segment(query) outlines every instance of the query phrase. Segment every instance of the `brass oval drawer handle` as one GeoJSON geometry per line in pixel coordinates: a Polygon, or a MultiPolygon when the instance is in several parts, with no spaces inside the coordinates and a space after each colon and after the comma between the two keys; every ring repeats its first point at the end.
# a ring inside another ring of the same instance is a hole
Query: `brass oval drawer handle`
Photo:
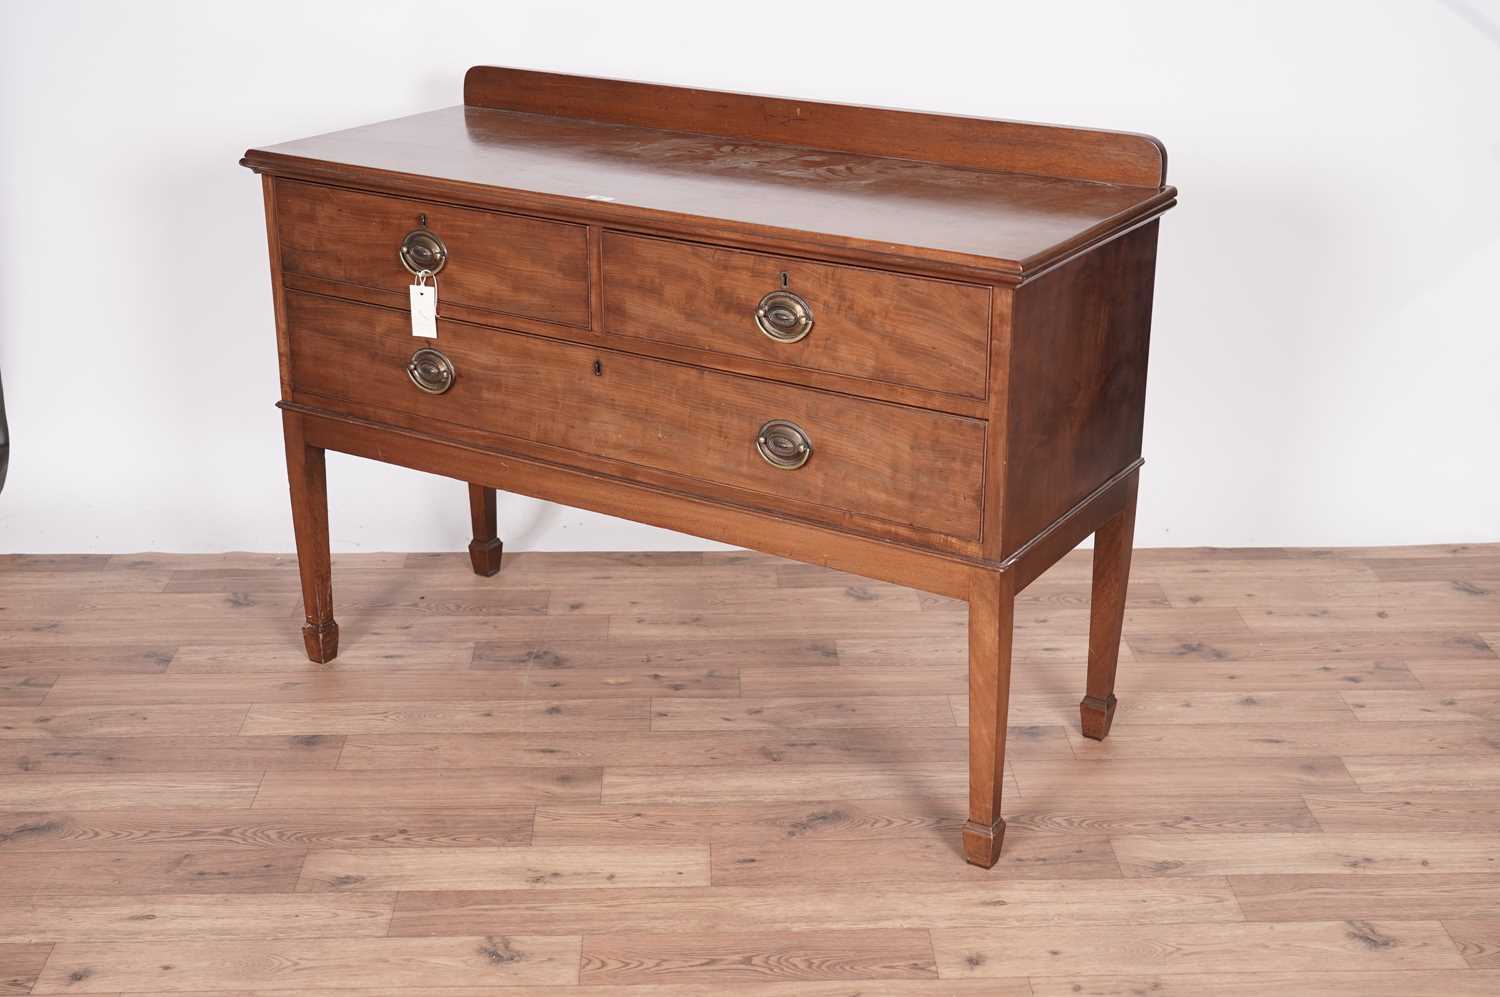
{"type": "Polygon", "coordinates": [[[425,228],[420,228],[410,232],[404,237],[399,250],[399,258],[404,267],[414,275],[424,272],[434,275],[441,271],[448,259],[448,252],[444,243],[436,234],[425,228]]]}
{"type": "Polygon", "coordinates": [[[451,360],[438,350],[430,348],[416,350],[407,366],[407,372],[412,383],[425,392],[436,395],[444,393],[451,388],[456,378],[456,370],[451,360]]]}
{"type": "Polygon", "coordinates": [[[785,420],[771,420],[762,425],[757,434],[756,445],[759,453],[771,466],[789,470],[799,468],[805,464],[812,454],[812,444],[806,432],[795,424],[785,420]]]}
{"type": "Polygon", "coordinates": [[[760,300],[755,313],[755,321],[759,329],[768,337],[781,342],[796,342],[804,338],[810,331],[813,325],[813,317],[810,307],[806,301],[790,291],[776,290],[767,294],[760,300]]]}

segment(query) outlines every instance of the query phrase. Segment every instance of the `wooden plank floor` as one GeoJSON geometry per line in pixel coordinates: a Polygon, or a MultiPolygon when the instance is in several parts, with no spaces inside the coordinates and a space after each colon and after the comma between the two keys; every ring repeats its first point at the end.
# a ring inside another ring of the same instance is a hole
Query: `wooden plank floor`
{"type": "Polygon", "coordinates": [[[338,556],[334,595],[344,654],[327,667],[303,659],[295,562],[267,555],[0,558],[0,994],[164,994],[493,997],[956,995],[1239,997],[1270,994],[1447,997],[1500,992],[1500,545],[1322,551],[1142,550],[1135,555],[1114,733],[1101,745],[1077,733],[1088,610],[1089,554],[1076,551],[1020,597],[1003,857],[989,873],[962,863],[958,830],[965,811],[965,607],[943,598],[753,554],[511,555],[496,579],[473,577],[463,554],[338,556]]]}

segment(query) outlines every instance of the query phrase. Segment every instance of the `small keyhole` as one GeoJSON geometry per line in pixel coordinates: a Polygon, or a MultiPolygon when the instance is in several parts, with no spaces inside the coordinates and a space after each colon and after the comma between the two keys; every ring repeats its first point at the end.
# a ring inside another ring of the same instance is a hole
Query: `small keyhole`
{"type": "Polygon", "coordinates": [[[418,217],[419,223],[419,227],[424,228],[428,226],[427,217],[425,213],[420,213],[418,217]]]}
{"type": "Polygon", "coordinates": [[[593,362],[592,369],[594,376],[602,376],[603,370],[602,361],[597,359],[593,362]]]}
{"type": "Polygon", "coordinates": [[[783,290],[789,287],[789,280],[788,273],[783,270],[780,274],[780,285],[783,290]]]}

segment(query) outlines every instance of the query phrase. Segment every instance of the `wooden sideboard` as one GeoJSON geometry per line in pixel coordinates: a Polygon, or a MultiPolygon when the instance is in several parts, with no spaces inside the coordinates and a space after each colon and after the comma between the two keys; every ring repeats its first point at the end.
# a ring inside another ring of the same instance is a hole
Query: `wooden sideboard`
{"type": "Polygon", "coordinates": [[[1158,220],[1175,202],[1161,144],[1146,136],[707,91],[478,66],[466,74],[463,105],[247,152],[242,162],[263,176],[292,510],[306,613],[305,646],[313,662],[335,658],[324,453],[329,449],[469,481],[473,570],[488,576],[500,568],[495,488],[525,494],[964,599],[969,603],[969,816],[962,837],[969,862],[992,866],[1003,842],[1002,789],[1015,594],[1092,532],[1096,540],[1082,732],[1093,739],[1107,735],[1132,547],[1158,220]],[[408,288],[421,270],[436,271],[437,339],[414,337],[408,288]]]}

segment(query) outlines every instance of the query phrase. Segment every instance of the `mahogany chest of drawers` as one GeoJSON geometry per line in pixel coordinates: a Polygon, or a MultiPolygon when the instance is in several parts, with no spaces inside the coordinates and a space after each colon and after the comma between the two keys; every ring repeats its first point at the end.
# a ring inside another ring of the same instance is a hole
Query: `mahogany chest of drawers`
{"type": "Polygon", "coordinates": [[[1087,535],[1096,534],[1091,625],[1081,723],[1090,738],[1108,733],[1133,530],[1159,215],[1175,203],[1161,144],[1145,136],[703,91],[475,66],[458,107],[247,152],[243,163],[263,175],[292,506],[312,661],[336,656],[323,456],[327,448],[469,481],[475,571],[491,575],[501,566],[494,489],[505,489],[961,598],[970,604],[970,809],[963,842],[968,860],[989,867],[999,855],[1014,595],[1087,535]],[[436,339],[414,337],[408,285],[437,286],[436,339]]]}

